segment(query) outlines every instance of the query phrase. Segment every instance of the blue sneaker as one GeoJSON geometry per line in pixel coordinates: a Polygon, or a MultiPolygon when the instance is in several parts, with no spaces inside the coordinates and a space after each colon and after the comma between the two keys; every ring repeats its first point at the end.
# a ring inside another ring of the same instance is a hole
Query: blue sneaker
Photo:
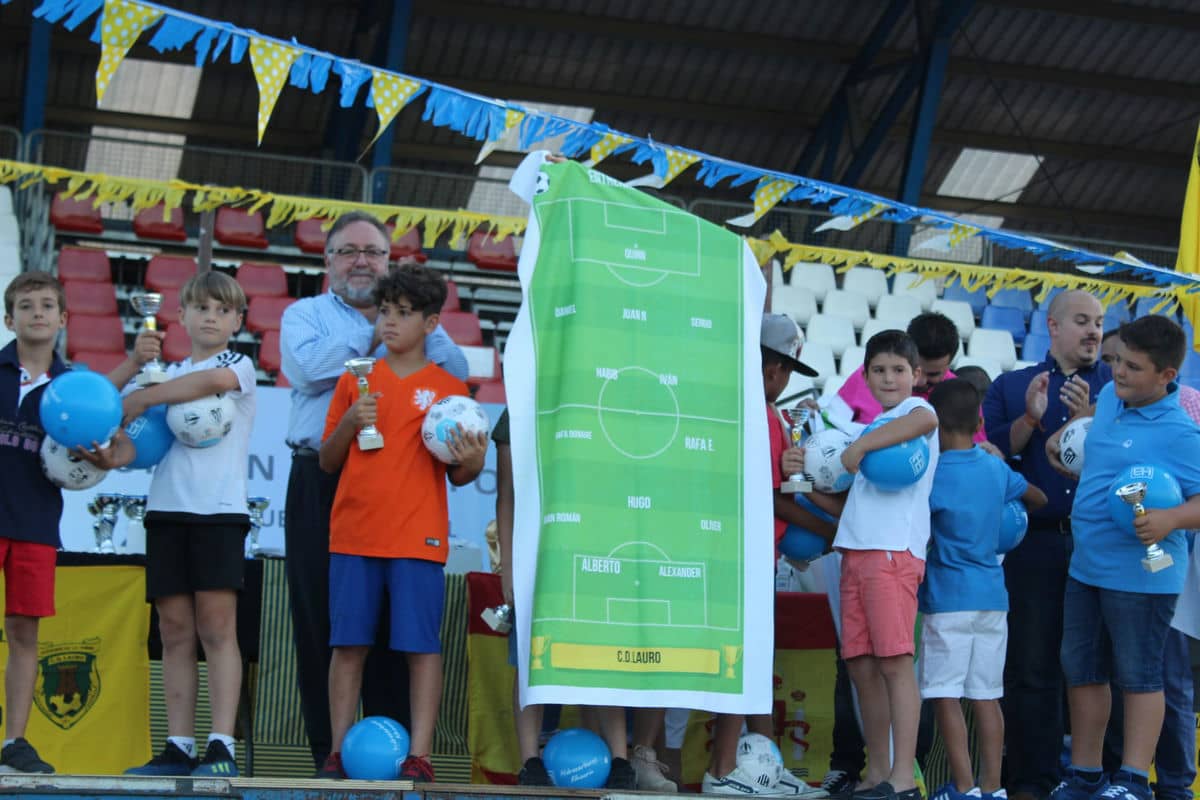
{"type": "Polygon", "coordinates": [[[213,740],[208,743],[205,755],[198,765],[189,774],[194,777],[237,777],[239,773],[235,760],[223,742],[217,740],[213,740]]]}
{"type": "Polygon", "coordinates": [[[144,766],[128,768],[124,774],[128,775],[149,776],[174,776],[181,777],[190,776],[197,763],[195,759],[189,757],[185,752],[172,742],[168,741],[161,753],[153,758],[144,766]]]}
{"type": "Polygon", "coordinates": [[[1151,800],[1152,792],[1146,780],[1125,771],[1118,771],[1113,776],[1111,783],[1101,791],[1092,796],[1097,800],[1151,800]]]}
{"type": "Polygon", "coordinates": [[[983,796],[979,787],[974,787],[965,792],[959,792],[953,782],[949,782],[931,794],[929,800],[980,800],[983,796]]]}
{"type": "Polygon", "coordinates": [[[1084,780],[1074,770],[1068,769],[1066,776],[1050,794],[1048,800],[1090,800],[1094,797],[1098,797],[1109,788],[1107,776],[1103,776],[1099,782],[1093,783],[1084,780]]]}
{"type": "Polygon", "coordinates": [[[1007,790],[1002,787],[991,793],[982,793],[982,800],[1008,800],[1007,790]]]}

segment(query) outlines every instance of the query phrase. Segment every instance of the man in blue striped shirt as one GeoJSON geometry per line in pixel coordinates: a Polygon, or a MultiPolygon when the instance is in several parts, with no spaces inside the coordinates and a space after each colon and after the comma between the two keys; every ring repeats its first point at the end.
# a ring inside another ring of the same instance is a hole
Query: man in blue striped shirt
{"type": "MultiPolygon", "coordinates": [[[[329,753],[331,739],[328,696],[329,638],[328,584],[329,568],[329,516],[339,476],[322,472],[317,460],[329,402],[347,359],[379,354],[382,346],[376,333],[373,294],[377,280],[388,271],[390,235],[379,219],[362,212],[350,212],[338,218],[327,235],[325,258],[330,287],[329,292],[293,303],[283,314],[281,329],[282,371],[292,387],[287,443],[294,450],[285,507],[286,564],[292,612],[302,712],[314,762],[320,768],[329,753]]],[[[373,650],[364,673],[363,700],[365,713],[389,716],[408,724],[407,671],[402,654],[393,659],[386,647],[373,650]]],[[[426,357],[462,380],[468,378],[467,358],[440,325],[425,340],[426,357]]]]}

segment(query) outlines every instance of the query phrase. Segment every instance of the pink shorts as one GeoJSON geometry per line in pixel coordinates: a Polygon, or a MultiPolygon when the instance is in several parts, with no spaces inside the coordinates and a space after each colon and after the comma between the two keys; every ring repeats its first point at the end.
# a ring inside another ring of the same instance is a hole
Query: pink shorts
{"type": "Polygon", "coordinates": [[[868,655],[880,658],[915,653],[914,632],[917,610],[917,591],[924,574],[925,562],[907,551],[843,550],[842,557],[840,588],[841,600],[841,651],[843,660],[868,655]]]}

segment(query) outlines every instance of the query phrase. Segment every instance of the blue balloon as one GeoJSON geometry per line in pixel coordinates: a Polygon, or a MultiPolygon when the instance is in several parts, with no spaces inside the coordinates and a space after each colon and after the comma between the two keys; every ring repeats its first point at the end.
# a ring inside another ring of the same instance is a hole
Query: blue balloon
{"type": "Polygon", "coordinates": [[[39,408],[42,427],[51,438],[69,448],[82,447],[90,450],[93,442],[105,443],[118,431],[123,412],[121,397],[116,387],[104,375],[83,369],[73,369],[54,378],[46,387],[42,395],[39,408]]]}
{"type": "MultiPolygon", "coordinates": [[[[789,524],[779,544],[780,552],[791,559],[799,561],[810,561],[825,552],[829,544],[825,538],[807,529],[795,525],[789,524]]],[[[810,501],[801,493],[796,493],[795,498],[796,503],[802,506],[811,513],[826,521],[835,522],[836,518],[822,510],[810,501]]]]}
{"type": "Polygon", "coordinates": [[[1111,484],[1107,497],[1108,506],[1111,517],[1117,525],[1133,533],[1134,515],[1132,506],[1115,495],[1118,488],[1136,482],[1146,483],[1146,496],[1141,502],[1146,509],[1172,508],[1183,503],[1184,499],[1177,479],[1168,471],[1152,465],[1141,464],[1131,466],[1122,471],[1111,484]]]}
{"type": "MultiPolygon", "coordinates": [[[[911,440],[868,453],[860,462],[860,469],[865,478],[881,489],[892,491],[900,490],[917,482],[925,473],[929,464],[929,446],[924,436],[919,436],[911,440]]],[[[876,421],[863,430],[864,435],[887,421],[876,421]]]]}
{"type": "Polygon", "coordinates": [[[158,464],[167,453],[175,439],[174,435],[167,423],[167,411],[164,405],[150,407],[141,417],[131,421],[125,428],[126,433],[136,448],[136,456],[128,466],[137,469],[148,469],[158,464]]]}
{"type": "Polygon", "coordinates": [[[1020,499],[1007,502],[1002,511],[999,540],[997,550],[998,556],[1008,553],[1021,543],[1027,531],[1028,525],[1028,514],[1024,504],[1020,499]]]}
{"type": "Polygon", "coordinates": [[[611,768],[611,757],[609,749],[602,738],[590,730],[575,728],[559,731],[548,741],[543,751],[543,761],[554,785],[561,788],[584,789],[602,788],[605,784],[611,768]]]}
{"type": "Polygon", "coordinates": [[[343,768],[349,778],[361,780],[396,780],[399,776],[402,764],[408,755],[410,747],[410,737],[406,729],[396,721],[382,716],[371,716],[363,719],[350,728],[343,740],[341,754],[343,768]]]}

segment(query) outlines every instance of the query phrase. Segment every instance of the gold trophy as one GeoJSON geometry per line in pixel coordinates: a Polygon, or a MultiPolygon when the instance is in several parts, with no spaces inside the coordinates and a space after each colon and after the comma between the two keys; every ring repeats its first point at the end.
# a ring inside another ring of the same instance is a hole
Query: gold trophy
{"type": "MultiPolygon", "coordinates": [[[[157,331],[156,315],[160,309],[163,299],[161,293],[139,293],[129,297],[130,304],[138,315],[142,316],[144,328],[153,331],[157,331]]],[[[167,381],[167,374],[160,360],[156,358],[144,365],[138,374],[136,380],[138,386],[147,386],[167,381]]]]}
{"type": "MultiPolygon", "coordinates": [[[[370,389],[367,377],[371,371],[376,360],[372,357],[363,357],[347,360],[344,364],[345,368],[357,377],[357,384],[360,398],[370,394],[370,389]]],[[[368,425],[359,430],[357,437],[358,447],[364,451],[383,448],[384,444],[383,436],[374,425],[368,425]]]]}
{"type": "MultiPolygon", "coordinates": [[[[799,406],[788,410],[787,417],[791,422],[788,433],[793,446],[801,446],[803,439],[803,426],[807,422],[810,410],[807,406],[799,406]]],[[[811,477],[802,473],[798,473],[789,476],[787,480],[781,483],[780,492],[784,494],[809,493],[813,489],[811,477]]]]}
{"type": "Polygon", "coordinates": [[[741,656],[742,648],[740,645],[722,645],[721,650],[726,666],[724,677],[729,678],[734,678],[736,674],[734,668],[741,656]]]}
{"type": "Polygon", "coordinates": [[[544,668],[543,658],[550,641],[550,636],[533,636],[530,641],[531,647],[531,670],[539,670],[544,668]]]}
{"type": "Polygon", "coordinates": [[[260,555],[258,544],[258,535],[264,521],[264,512],[269,507],[270,499],[265,497],[256,496],[247,498],[247,502],[250,521],[250,526],[245,545],[245,558],[252,559],[260,555]]]}
{"type": "MultiPolygon", "coordinates": [[[[1148,512],[1142,504],[1147,490],[1147,483],[1139,481],[1123,485],[1115,490],[1116,496],[1131,506],[1135,517],[1143,516],[1148,512]]],[[[1141,561],[1143,568],[1152,573],[1156,573],[1173,565],[1173,558],[1161,548],[1157,542],[1146,546],[1146,556],[1141,561]]]]}

